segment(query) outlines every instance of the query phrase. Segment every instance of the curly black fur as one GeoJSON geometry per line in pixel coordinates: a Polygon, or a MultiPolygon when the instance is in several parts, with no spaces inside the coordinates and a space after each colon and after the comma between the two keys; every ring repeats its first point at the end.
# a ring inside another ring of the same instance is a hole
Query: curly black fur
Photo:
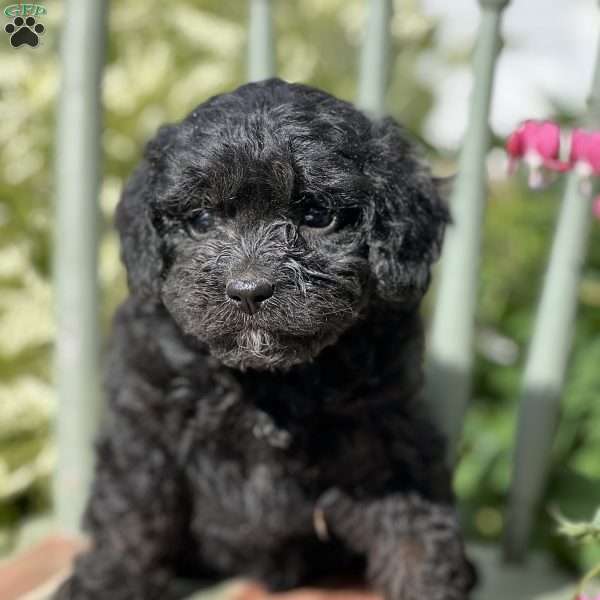
{"type": "Polygon", "coordinates": [[[116,215],[131,294],[117,313],[107,378],[108,416],[98,445],[96,476],[86,520],[94,545],[77,563],[74,574],[57,593],[61,600],[149,600],[170,598],[173,579],[184,574],[214,582],[237,574],[258,578],[278,590],[306,584],[326,575],[365,577],[390,600],[465,600],[472,582],[471,569],[464,556],[440,437],[422,413],[422,330],[417,306],[428,285],[431,263],[438,257],[448,214],[427,167],[420,161],[402,129],[392,119],[372,120],[347,103],[307,86],[268,79],[207,100],[179,124],[161,128],[125,189],[116,215]],[[273,290],[248,313],[227,290],[230,281],[267,281],[273,290]]]}

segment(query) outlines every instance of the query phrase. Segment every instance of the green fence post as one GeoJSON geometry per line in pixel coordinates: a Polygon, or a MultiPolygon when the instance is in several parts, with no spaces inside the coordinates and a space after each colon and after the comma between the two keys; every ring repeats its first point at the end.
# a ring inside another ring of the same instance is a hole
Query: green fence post
{"type": "Polygon", "coordinates": [[[248,81],[260,81],[274,76],[276,71],[275,65],[274,46],[272,24],[272,13],[271,0],[249,0],[249,21],[248,44],[248,81]]]}
{"type": "Polygon", "coordinates": [[[382,116],[385,111],[385,97],[389,76],[390,48],[390,24],[393,12],[392,0],[365,0],[368,12],[368,18],[361,55],[357,106],[375,116],[382,116]]]}
{"type": "MultiPolygon", "coordinates": [[[[575,321],[581,266],[584,260],[592,217],[590,200],[582,195],[578,176],[574,173],[569,176],[557,225],[522,381],[513,475],[511,486],[504,543],[505,558],[510,561],[521,561],[526,553],[536,509],[544,490],[551,453],[575,321]]],[[[599,42],[594,78],[588,102],[588,112],[584,122],[595,128],[600,127],[600,46],[599,42]]]]}
{"type": "Polygon", "coordinates": [[[100,400],[98,367],[99,352],[97,261],[98,203],[101,151],[101,79],[104,60],[106,0],[67,0],[65,7],[65,16],[61,52],[62,78],[58,111],[58,123],[55,165],[56,179],[54,282],[57,329],[55,356],[55,375],[58,400],[57,432],[58,462],[54,485],[55,513],[60,527],[69,532],[77,532],[91,477],[93,458],[93,439],[98,419],[100,400]]]}
{"type": "Polygon", "coordinates": [[[480,0],[482,15],[474,58],[474,79],[468,125],[459,161],[459,167],[450,201],[453,223],[447,230],[429,344],[427,362],[426,397],[434,417],[448,438],[450,460],[454,455],[471,389],[471,374],[473,358],[474,321],[478,286],[481,234],[486,198],[486,155],[490,144],[489,115],[495,65],[501,46],[500,27],[502,13],[509,0],[480,0]]]}

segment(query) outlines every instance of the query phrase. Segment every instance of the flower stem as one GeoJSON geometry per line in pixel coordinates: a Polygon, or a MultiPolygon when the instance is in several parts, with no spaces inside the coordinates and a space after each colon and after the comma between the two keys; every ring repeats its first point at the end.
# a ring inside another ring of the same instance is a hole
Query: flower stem
{"type": "Polygon", "coordinates": [[[576,588],[576,592],[574,596],[573,600],[580,600],[581,595],[584,589],[589,582],[597,576],[600,575],[600,564],[598,564],[583,577],[576,588]]]}

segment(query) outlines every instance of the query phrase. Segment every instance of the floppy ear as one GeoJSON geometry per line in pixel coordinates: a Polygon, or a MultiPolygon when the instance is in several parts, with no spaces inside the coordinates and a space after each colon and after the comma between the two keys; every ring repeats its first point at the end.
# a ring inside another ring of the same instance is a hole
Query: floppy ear
{"type": "Polygon", "coordinates": [[[143,159],[125,185],[120,201],[117,207],[115,220],[121,243],[121,258],[126,267],[129,288],[132,295],[158,298],[160,282],[164,264],[161,241],[153,222],[152,212],[157,196],[157,175],[163,169],[175,136],[175,126],[162,126],[152,140],[147,144],[143,159]]]}
{"type": "Polygon", "coordinates": [[[373,193],[373,199],[367,236],[371,268],[377,282],[377,294],[385,301],[399,303],[418,301],[427,289],[430,279],[430,269],[433,262],[439,258],[445,226],[451,219],[441,192],[443,185],[432,177],[429,169],[418,156],[414,145],[400,126],[391,117],[373,123],[373,129],[365,172],[370,177],[373,193]]]}

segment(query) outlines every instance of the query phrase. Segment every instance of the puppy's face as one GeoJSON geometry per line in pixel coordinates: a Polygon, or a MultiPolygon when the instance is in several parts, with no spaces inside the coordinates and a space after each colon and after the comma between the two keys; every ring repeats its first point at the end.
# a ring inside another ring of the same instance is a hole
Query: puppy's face
{"type": "Polygon", "coordinates": [[[417,302],[427,286],[430,262],[437,256],[446,214],[426,169],[417,162],[400,129],[390,121],[373,123],[353,107],[317,90],[273,80],[240,88],[236,92],[210,99],[179,125],[163,128],[147,149],[146,160],[127,186],[117,217],[132,291],[161,301],[184,332],[205,343],[213,355],[229,366],[244,369],[282,369],[311,360],[366,314],[373,303],[398,305],[417,302]]]}

